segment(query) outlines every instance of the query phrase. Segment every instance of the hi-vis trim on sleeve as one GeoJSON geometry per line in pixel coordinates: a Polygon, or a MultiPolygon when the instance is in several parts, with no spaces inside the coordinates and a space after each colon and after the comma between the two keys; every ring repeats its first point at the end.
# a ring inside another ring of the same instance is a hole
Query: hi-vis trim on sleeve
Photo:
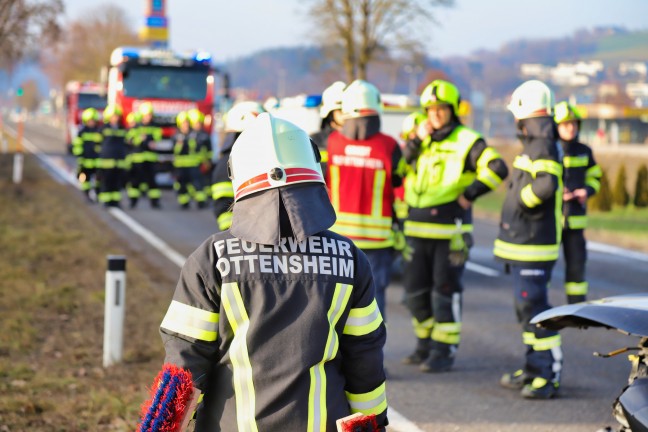
{"type": "Polygon", "coordinates": [[[215,200],[222,198],[234,198],[234,194],[233,187],[231,182],[220,182],[218,183],[214,183],[211,188],[212,195],[212,199],[215,200]]]}
{"type": "Polygon", "coordinates": [[[384,382],[382,384],[372,391],[367,393],[355,394],[345,391],[352,413],[356,413],[359,412],[366,415],[370,415],[372,414],[377,415],[383,412],[387,409],[386,386],[384,382]]]}
{"type": "Polygon", "coordinates": [[[161,328],[173,332],[196,339],[208,342],[215,342],[218,336],[218,332],[219,314],[194,307],[173,300],[161,324],[161,328]]]}
{"type": "Polygon", "coordinates": [[[520,197],[527,208],[533,208],[541,204],[542,204],[542,200],[536,196],[532,189],[532,185],[529,184],[523,188],[520,193],[520,197]]]}
{"type": "Polygon", "coordinates": [[[487,166],[490,162],[497,159],[501,159],[501,157],[497,151],[490,147],[486,147],[480,156],[477,162],[477,180],[483,183],[492,190],[494,190],[502,183],[502,179],[493,171],[487,166]]]}
{"type": "Polygon", "coordinates": [[[533,167],[534,177],[539,172],[546,172],[550,174],[554,175],[558,177],[562,177],[562,172],[563,170],[562,165],[555,161],[542,159],[533,161],[532,169],[533,167]]]}
{"type": "Polygon", "coordinates": [[[228,321],[234,333],[234,337],[229,349],[233,368],[233,381],[235,393],[238,432],[258,432],[255,416],[255,391],[253,381],[253,375],[246,339],[247,333],[250,323],[237,283],[225,283],[222,287],[221,297],[228,321]]]}
{"type": "Polygon", "coordinates": [[[362,308],[352,308],[350,312],[344,327],[343,334],[355,336],[360,336],[368,334],[372,332],[378,328],[383,320],[379,310],[375,298],[370,305],[362,308]]]}
{"type": "Polygon", "coordinates": [[[229,211],[228,211],[219,215],[217,219],[218,226],[221,231],[228,230],[231,226],[233,218],[233,213],[229,211]]]}
{"type": "Polygon", "coordinates": [[[589,162],[589,157],[586,155],[582,156],[563,156],[563,163],[564,167],[569,168],[573,168],[586,167],[589,162]]]}
{"type": "Polygon", "coordinates": [[[310,368],[310,382],[307,430],[309,432],[313,432],[326,430],[327,411],[326,408],[326,377],[324,364],[336,357],[339,345],[338,337],[335,327],[345,309],[350,297],[353,288],[352,285],[337,283],[335,289],[331,305],[327,313],[329,324],[329,331],[324,351],[322,361],[310,368]]]}

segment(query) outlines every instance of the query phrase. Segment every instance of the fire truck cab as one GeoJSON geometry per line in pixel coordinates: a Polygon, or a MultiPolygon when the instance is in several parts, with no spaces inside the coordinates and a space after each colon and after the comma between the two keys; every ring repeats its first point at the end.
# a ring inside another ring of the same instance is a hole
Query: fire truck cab
{"type": "Polygon", "coordinates": [[[71,81],[66,84],[64,100],[66,124],[65,131],[65,138],[68,152],[71,152],[72,141],[76,137],[81,124],[81,120],[82,112],[88,108],[96,108],[101,114],[107,103],[105,88],[101,84],[94,82],[87,82],[71,81]]]}
{"type": "Polygon", "coordinates": [[[205,125],[207,132],[211,134],[214,104],[214,70],[211,64],[211,56],[204,52],[176,52],[171,50],[142,47],[119,47],[112,52],[108,77],[108,101],[122,106],[124,118],[130,113],[137,110],[142,103],[151,102],[154,112],[153,124],[163,128],[163,139],[156,143],[154,150],[158,153],[159,161],[158,177],[160,184],[166,184],[170,182],[169,174],[173,157],[173,146],[172,137],[175,132],[176,117],[179,112],[197,108],[205,115],[205,125]]]}

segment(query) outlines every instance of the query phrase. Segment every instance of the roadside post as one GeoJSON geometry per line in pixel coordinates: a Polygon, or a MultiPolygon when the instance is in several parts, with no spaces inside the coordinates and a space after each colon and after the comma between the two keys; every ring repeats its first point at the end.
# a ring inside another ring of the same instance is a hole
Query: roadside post
{"type": "Polygon", "coordinates": [[[126,257],[118,255],[107,255],[107,268],[105,280],[105,305],[104,328],[103,359],[103,367],[105,368],[122,361],[123,353],[123,326],[125,311],[126,275],[126,257]]]}
{"type": "Polygon", "coordinates": [[[22,141],[24,129],[24,119],[21,113],[17,126],[16,147],[14,155],[13,166],[13,184],[20,184],[22,181],[23,174],[24,158],[22,145],[22,141]]]}

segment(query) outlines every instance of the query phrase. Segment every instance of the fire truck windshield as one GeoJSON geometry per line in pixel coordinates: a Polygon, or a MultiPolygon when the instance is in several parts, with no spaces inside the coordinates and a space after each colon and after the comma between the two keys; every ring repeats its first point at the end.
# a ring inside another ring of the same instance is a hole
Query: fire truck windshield
{"type": "Polygon", "coordinates": [[[164,99],[201,100],[206,98],[208,70],[200,68],[189,68],[146,66],[145,67],[131,66],[124,72],[123,87],[124,96],[131,98],[160,98],[164,99]]]}
{"type": "Polygon", "coordinates": [[[83,110],[89,108],[95,108],[101,110],[105,108],[107,104],[106,97],[98,94],[92,93],[78,93],[78,109],[83,110]]]}

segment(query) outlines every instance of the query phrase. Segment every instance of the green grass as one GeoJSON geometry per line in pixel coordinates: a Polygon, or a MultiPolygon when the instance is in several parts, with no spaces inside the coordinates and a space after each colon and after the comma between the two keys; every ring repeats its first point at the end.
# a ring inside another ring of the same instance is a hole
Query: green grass
{"type": "Polygon", "coordinates": [[[615,61],[626,61],[630,60],[639,61],[644,61],[648,60],[648,32],[634,32],[630,34],[624,34],[612,35],[602,38],[599,43],[596,52],[590,57],[602,60],[615,61]]]}

